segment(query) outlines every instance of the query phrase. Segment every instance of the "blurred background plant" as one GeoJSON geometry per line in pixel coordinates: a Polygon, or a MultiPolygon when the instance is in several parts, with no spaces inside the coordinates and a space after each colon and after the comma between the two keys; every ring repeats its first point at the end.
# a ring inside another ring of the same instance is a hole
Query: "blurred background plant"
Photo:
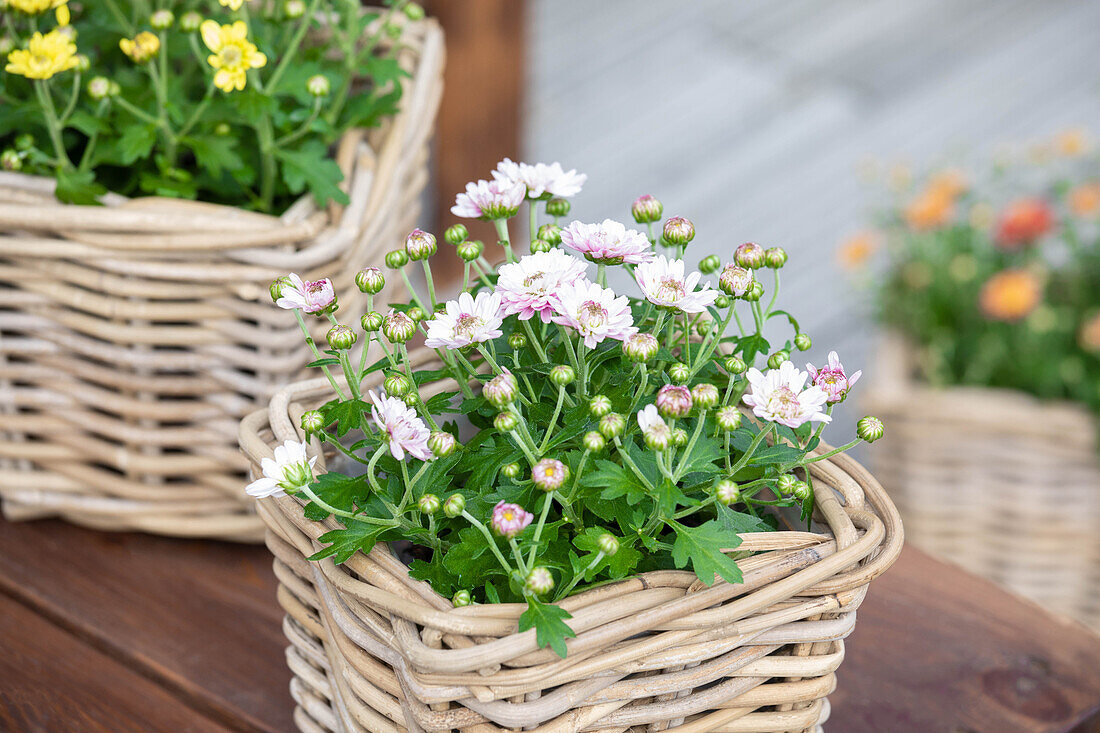
{"type": "Polygon", "coordinates": [[[914,349],[916,375],[933,385],[974,385],[1012,388],[1047,399],[1071,399],[1100,412],[1100,166],[1085,132],[1072,129],[1016,155],[963,167],[936,170],[914,179],[897,182],[875,214],[875,228],[848,239],[839,250],[840,263],[860,273],[873,297],[876,318],[886,327],[902,335],[914,349]]]}
{"type": "Polygon", "coordinates": [[[423,9],[404,0],[389,0],[387,9],[367,10],[351,0],[186,0],[84,0],[0,0],[0,48],[7,61],[0,82],[0,161],[3,169],[55,177],[60,201],[90,205],[109,190],[127,195],[149,194],[206,201],[275,213],[309,190],[320,206],[330,201],[346,202],[340,168],[329,156],[330,146],[349,128],[374,126],[397,109],[403,74],[397,61],[403,18],[422,18],[423,9]]]}

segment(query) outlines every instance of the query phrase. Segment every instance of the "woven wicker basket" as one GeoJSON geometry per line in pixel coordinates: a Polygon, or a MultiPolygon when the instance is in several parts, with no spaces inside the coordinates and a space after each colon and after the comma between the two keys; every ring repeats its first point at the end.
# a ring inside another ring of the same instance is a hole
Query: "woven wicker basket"
{"type": "Polygon", "coordinates": [[[884,342],[876,372],[882,378],[866,398],[868,411],[880,416],[887,425],[886,437],[871,452],[875,472],[889,488],[905,521],[908,537],[914,544],[1007,587],[1056,612],[1069,615],[1100,631],[1100,466],[1095,425],[1087,411],[1069,403],[1045,403],[1015,391],[978,388],[932,389],[913,379],[908,349],[900,339],[890,338],[884,342]]]}
{"type": "MultiPolygon", "coordinates": [[[[742,535],[741,549],[759,553],[741,562],[744,584],[718,583],[708,589],[686,571],[653,572],[574,596],[563,602],[578,638],[570,640],[567,660],[536,647],[534,632],[516,633],[521,604],[478,605],[457,609],[423,583],[410,578],[405,568],[383,544],[340,565],[305,560],[322,546],[315,539],[330,527],[304,519],[300,502],[291,497],[259,501],[280,584],[279,601],[287,612],[285,623],[297,724],[303,732],[384,733],[456,730],[471,733],[524,729],[543,733],[677,731],[817,731],[828,716],[828,696],[868,583],[892,564],[902,547],[901,519],[878,483],[853,460],[840,456],[813,465],[820,526],[817,532],[788,531],[742,535]]],[[[331,387],[322,379],[294,384],[275,395],[269,410],[251,414],[241,424],[241,446],[255,470],[276,443],[301,437],[295,428],[303,411],[322,401],[331,387]]]]}
{"type": "MultiPolygon", "coordinates": [[[[435,20],[408,25],[399,57],[409,73],[399,113],[377,130],[349,132],[335,155],[344,173],[351,205],[318,210],[308,195],[277,218],[221,206],[167,199],[107,197],[104,207],[68,206],[52,198],[53,180],[9,174],[0,175],[0,492],[6,517],[21,519],[55,515],[98,528],[261,541],[263,525],[239,487],[247,465],[235,446],[238,419],[266,402],[276,389],[297,378],[311,357],[297,326],[267,300],[271,279],[292,270],[308,277],[332,276],[338,293],[350,296],[354,273],[397,244],[415,224],[420,194],[426,182],[430,135],[442,91],[443,41],[435,20]]],[[[343,297],[342,318],[357,320],[364,298],[343,297]]]]}

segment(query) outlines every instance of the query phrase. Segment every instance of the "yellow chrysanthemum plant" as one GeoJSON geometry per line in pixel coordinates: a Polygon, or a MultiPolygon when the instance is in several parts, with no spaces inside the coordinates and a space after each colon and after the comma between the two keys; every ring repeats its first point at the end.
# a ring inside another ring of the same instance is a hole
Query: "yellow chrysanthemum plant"
{"type": "Polygon", "coordinates": [[[1027,146],[1003,146],[993,161],[954,162],[918,176],[885,175],[890,185],[877,188],[881,197],[874,229],[851,236],[838,250],[839,265],[868,282],[879,321],[914,345],[915,369],[932,384],[988,386],[1014,389],[1044,398],[1076,400],[1100,414],[1100,155],[1084,130],[1075,129],[1027,146]]]}
{"type": "Polygon", "coordinates": [[[92,0],[70,5],[67,0],[0,0],[0,167],[4,170],[56,177],[58,198],[66,203],[93,204],[106,192],[196,199],[278,214],[307,190],[319,204],[348,201],[340,186],[343,174],[329,155],[332,145],[350,128],[373,126],[396,111],[404,75],[397,62],[405,22],[423,17],[423,9],[407,0],[388,0],[380,11],[334,0],[160,0],[92,0]]]}

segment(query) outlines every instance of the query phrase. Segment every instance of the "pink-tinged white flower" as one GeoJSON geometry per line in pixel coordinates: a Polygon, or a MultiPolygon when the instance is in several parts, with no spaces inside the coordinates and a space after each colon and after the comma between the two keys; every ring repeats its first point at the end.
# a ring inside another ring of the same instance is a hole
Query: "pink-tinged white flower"
{"type": "Polygon", "coordinates": [[[496,292],[501,296],[504,315],[518,314],[519,320],[527,320],[538,313],[543,322],[550,322],[556,294],[562,288],[584,278],[586,263],[556,248],[549,251],[524,256],[519,261],[500,266],[496,292]]]}
{"type": "Polygon", "coordinates": [[[562,245],[599,264],[639,264],[653,259],[652,245],[647,236],[639,231],[627,229],[624,224],[610,219],[606,219],[600,224],[587,224],[577,221],[570,223],[561,233],[562,245]]]}
{"type": "Polygon", "coordinates": [[[569,471],[565,464],[556,459],[544,458],[537,462],[532,469],[532,480],[536,487],[547,492],[561,488],[568,477],[569,471]]]}
{"type": "Polygon", "coordinates": [[[713,303],[720,293],[706,284],[699,290],[695,289],[702,276],[700,272],[694,271],[685,276],[685,264],[683,260],[671,260],[662,255],[649,262],[640,264],[636,269],[635,276],[639,286],[647,300],[660,307],[673,309],[692,314],[704,312],[713,303]]]}
{"type": "Polygon", "coordinates": [[[657,409],[663,417],[678,418],[686,417],[690,412],[693,406],[692,392],[686,387],[666,384],[659,390],[655,400],[657,409]]]}
{"type": "Polygon", "coordinates": [[[829,403],[836,403],[842,401],[861,376],[861,369],[848,377],[839,359],[837,352],[831,351],[828,356],[828,364],[817,370],[812,364],[807,364],[807,370],[812,380],[813,385],[822,389],[827,393],[829,403]]]}
{"type": "Polygon", "coordinates": [[[649,448],[660,451],[667,449],[671,441],[672,435],[671,429],[659,414],[656,405],[651,404],[638,411],[636,418],[646,444],[649,448]]]}
{"type": "Polygon", "coordinates": [[[719,277],[719,288],[728,295],[736,297],[742,297],[748,292],[753,283],[753,276],[751,271],[731,262],[724,267],[719,277]]]}
{"type": "Polygon", "coordinates": [[[794,429],[808,421],[829,422],[832,418],[821,410],[829,397],[821,387],[813,386],[803,389],[809,374],[797,369],[791,361],[784,361],[778,369],[771,369],[765,374],[754,368],[748,370],[746,375],[751,389],[743,398],[744,402],[752,408],[755,415],[765,420],[773,421],[794,429]]]}
{"type": "Polygon", "coordinates": [[[332,282],[327,278],[315,281],[303,281],[300,276],[294,273],[286,275],[286,282],[282,283],[281,294],[276,303],[280,308],[289,309],[299,309],[307,313],[321,313],[336,303],[336,295],[332,282]]]}
{"type": "Polygon", "coordinates": [[[491,528],[498,534],[507,538],[515,537],[532,522],[534,516],[517,504],[501,501],[494,507],[490,522],[491,528]]]}
{"type": "Polygon", "coordinates": [[[586,347],[593,348],[607,337],[622,341],[638,331],[633,325],[629,301],[626,296],[616,296],[613,291],[585,279],[563,287],[557,295],[555,306],[557,312],[552,321],[573,328],[582,336],[586,347]]]}
{"type": "Polygon", "coordinates": [[[480,180],[467,184],[465,192],[457,195],[455,204],[450,211],[457,216],[468,218],[478,218],[488,220],[508,218],[516,214],[526,195],[527,188],[520,181],[510,182],[496,180],[490,181],[480,180]]]}
{"type": "Polygon", "coordinates": [[[560,197],[570,197],[579,193],[588,176],[579,173],[574,169],[566,172],[558,161],[551,164],[537,163],[533,165],[504,158],[492,173],[495,180],[509,185],[519,182],[525,186],[527,198],[538,199],[547,194],[560,197]]]}
{"type": "Polygon", "coordinates": [[[446,310],[427,322],[427,337],[424,344],[432,348],[460,348],[501,336],[502,330],[501,296],[496,293],[491,294],[483,292],[474,297],[467,292],[462,292],[457,300],[448,302],[445,306],[446,310]]]}
{"type": "Polygon", "coordinates": [[[428,444],[431,432],[423,421],[403,400],[381,393],[370,391],[368,396],[372,404],[371,409],[373,419],[383,434],[393,458],[404,461],[406,454],[425,461],[433,459],[434,455],[428,444]]]}
{"type": "Polygon", "coordinates": [[[312,483],[314,478],[313,467],[318,457],[306,458],[306,444],[292,440],[288,440],[274,449],[274,458],[262,458],[261,465],[263,476],[249,484],[245,489],[248,495],[258,498],[276,497],[298,492],[312,483]]]}

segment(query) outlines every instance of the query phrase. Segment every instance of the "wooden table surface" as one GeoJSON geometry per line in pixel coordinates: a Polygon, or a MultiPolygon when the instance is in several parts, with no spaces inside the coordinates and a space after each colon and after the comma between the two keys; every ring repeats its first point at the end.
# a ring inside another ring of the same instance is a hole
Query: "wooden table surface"
{"type": "MultiPolygon", "coordinates": [[[[265,548],[89,531],[53,521],[19,524],[0,522],[0,732],[82,733],[86,731],[294,731],[281,622],[269,557],[265,548]]],[[[893,569],[873,584],[847,648],[827,732],[1003,733],[1007,731],[1100,731],[1100,637],[909,547],[893,569]]]]}

